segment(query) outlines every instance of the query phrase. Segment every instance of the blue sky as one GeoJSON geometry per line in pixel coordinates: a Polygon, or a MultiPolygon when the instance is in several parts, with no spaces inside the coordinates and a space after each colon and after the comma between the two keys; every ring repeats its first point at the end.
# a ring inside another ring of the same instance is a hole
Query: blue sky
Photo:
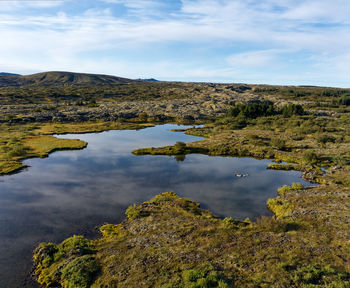
{"type": "Polygon", "coordinates": [[[232,82],[350,87],[350,0],[161,0],[62,0],[12,1],[0,0],[0,71],[28,74],[44,71],[68,71],[109,74],[132,78],[148,78],[152,77],[163,80],[220,82],[232,82]]]}

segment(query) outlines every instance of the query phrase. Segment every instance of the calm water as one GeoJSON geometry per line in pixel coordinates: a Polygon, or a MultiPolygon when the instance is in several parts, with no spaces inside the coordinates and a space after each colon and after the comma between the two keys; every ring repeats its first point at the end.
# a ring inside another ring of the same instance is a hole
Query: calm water
{"type": "Polygon", "coordinates": [[[135,148],[169,145],[178,141],[189,142],[201,139],[181,133],[169,132],[173,128],[182,128],[175,125],[166,125],[135,131],[110,131],[97,134],[69,135],[58,136],[62,138],[78,138],[89,142],[87,149],[76,151],[62,151],[51,154],[47,159],[31,159],[24,162],[32,167],[18,174],[0,177],[0,287],[31,287],[29,283],[23,283],[31,268],[31,251],[41,241],[59,242],[73,234],[83,234],[90,237],[96,235],[96,227],[106,222],[117,223],[124,219],[124,211],[130,204],[143,202],[162,192],[172,191],[201,203],[202,208],[208,209],[221,216],[230,216],[241,219],[270,214],[266,209],[266,199],[276,196],[276,190],[280,186],[294,182],[300,182],[307,185],[300,177],[300,172],[265,170],[270,161],[245,158],[213,157],[202,155],[188,155],[183,162],[176,161],[174,157],[162,156],[135,156],[130,153],[135,148]],[[248,178],[236,178],[233,173],[249,174],[248,178]]]}

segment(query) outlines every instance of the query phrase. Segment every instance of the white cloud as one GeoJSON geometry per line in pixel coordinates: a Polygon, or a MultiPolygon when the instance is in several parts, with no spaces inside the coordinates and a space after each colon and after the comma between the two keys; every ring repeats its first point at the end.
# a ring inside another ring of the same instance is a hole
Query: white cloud
{"type": "Polygon", "coordinates": [[[253,51],[241,53],[234,54],[230,55],[227,59],[227,61],[230,66],[237,67],[243,67],[247,68],[256,67],[262,67],[272,63],[272,61],[276,60],[278,51],[274,50],[264,50],[260,51],[253,51]]]}
{"type": "MultiPolygon", "coordinates": [[[[335,75],[347,70],[344,63],[348,63],[350,46],[349,27],[350,4],[348,0],[219,0],[182,0],[182,10],[164,9],[169,2],[157,0],[100,0],[110,5],[110,8],[95,8],[86,10],[74,15],[69,15],[64,9],[63,1],[13,1],[11,5],[1,5],[0,10],[0,38],[5,39],[0,46],[2,67],[22,67],[27,71],[31,66],[41,70],[64,69],[116,74],[120,69],[126,73],[120,76],[126,76],[151,73],[157,70],[159,78],[165,77],[207,79],[216,75],[226,73],[228,78],[240,75],[244,78],[242,71],[251,71],[262,68],[272,68],[278,66],[282,69],[282,63],[300,53],[308,53],[315,56],[309,59],[312,64],[324,67],[331,66],[335,75]],[[184,54],[180,62],[166,60],[162,57],[157,58],[157,63],[150,64],[147,55],[140,61],[133,59],[131,53],[136,50],[146,50],[153,46],[166,48],[170,44],[197,46],[193,49],[226,50],[216,64],[208,57],[204,57],[201,64],[184,54]],[[10,10],[20,7],[35,7],[35,5],[43,7],[54,5],[59,6],[55,14],[45,14],[27,15],[10,10]],[[121,16],[113,16],[113,4],[123,4],[129,12],[121,16]],[[128,59],[117,58],[120,51],[125,55],[130,53],[128,59]]],[[[326,69],[315,70],[315,75],[321,71],[326,75],[326,69]]],[[[349,75],[342,78],[350,80],[349,75]]]]}
{"type": "Polygon", "coordinates": [[[121,4],[128,9],[128,14],[133,16],[137,16],[137,17],[146,19],[152,16],[155,16],[160,17],[165,15],[160,11],[168,6],[166,1],[156,0],[101,0],[99,1],[111,4],[121,4]]]}
{"type": "Polygon", "coordinates": [[[316,22],[343,23],[349,23],[350,2],[346,0],[309,0],[305,1],[298,1],[298,5],[290,6],[286,12],[282,14],[282,17],[287,19],[294,20],[299,20],[303,22],[316,22]]]}
{"type": "Polygon", "coordinates": [[[50,8],[59,6],[63,4],[66,0],[39,0],[34,1],[26,0],[10,1],[2,0],[1,2],[0,0],[1,5],[0,6],[0,11],[5,11],[22,10],[28,8],[50,8]]]}

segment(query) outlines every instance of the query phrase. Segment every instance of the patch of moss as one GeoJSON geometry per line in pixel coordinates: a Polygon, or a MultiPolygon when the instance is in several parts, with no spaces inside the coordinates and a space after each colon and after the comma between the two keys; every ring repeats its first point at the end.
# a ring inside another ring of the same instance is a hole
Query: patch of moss
{"type": "Polygon", "coordinates": [[[299,170],[300,168],[300,166],[292,164],[269,164],[267,168],[269,169],[276,170],[284,170],[284,171],[299,170]]]}
{"type": "Polygon", "coordinates": [[[154,148],[155,147],[149,148],[145,148],[137,149],[132,151],[133,154],[138,156],[143,155],[170,155],[168,156],[177,155],[183,155],[196,153],[201,154],[207,154],[208,150],[204,148],[193,147],[189,146],[182,142],[177,142],[175,145],[162,147],[154,148]]]}
{"type": "Polygon", "coordinates": [[[94,256],[88,255],[78,257],[68,263],[62,270],[62,274],[61,279],[63,287],[72,288],[86,288],[90,287],[96,274],[98,273],[100,268],[94,256]]]}
{"type": "Polygon", "coordinates": [[[290,202],[285,201],[279,198],[274,198],[272,199],[268,199],[267,204],[268,209],[272,212],[278,217],[287,217],[291,215],[291,211],[292,212],[294,207],[293,206],[290,202]]]}
{"type": "Polygon", "coordinates": [[[38,283],[46,287],[54,287],[60,284],[64,287],[71,288],[80,288],[90,287],[93,278],[100,268],[96,261],[94,256],[92,256],[95,252],[95,245],[92,241],[80,236],[72,236],[58,245],[51,243],[41,243],[35,250],[33,254],[33,259],[35,263],[35,272],[38,277],[38,283]]]}
{"type": "Polygon", "coordinates": [[[292,185],[291,186],[285,185],[282,187],[278,188],[278,194],[281,195],[286,194],[284,193],[289,193],[291,192],[301,190],[306,188],[300,183],[292,183],[292,185]]]}

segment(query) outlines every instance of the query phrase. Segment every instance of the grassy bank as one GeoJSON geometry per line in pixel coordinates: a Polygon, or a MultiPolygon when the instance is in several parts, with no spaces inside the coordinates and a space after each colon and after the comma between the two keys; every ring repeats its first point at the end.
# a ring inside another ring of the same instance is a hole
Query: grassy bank
{"type": "Polygon", "coordinates": [[[153,124],[143,124],[132,122],[86,122],[84,123],[52,123],[18,124],[0,124],[0,175],[13,173],[25,167],[21,162],[24,159],[36,157],[47,157],[49,153],[59,150],[81,149],[86,147],[87,143],[77,139],[61,139],[51,136],[51,134],[82,133],[92,133],[115,129],[141,129],[147,127],[153,126],[153,124]]]}
{"type": "MultiPolygon", "coordinates": [[[[66,287],[252,287],[348,287],[349,272],[346,261],[349,250],[349,246],[344,238],[324,231],[329,223],[325,223],[323,228],[314,226],[305,218],[292,217],[292,213],[279,213],[277,218],[261,217],[256,223],[235,221],[231,218],[219,219],[208,211],[200,209],[199,204],[186,199],[180,198],[173,193],[164,193],[143,204],[130,206],[126,212],[128,219],[117,225],[108,224],[100,227],[102,238],[92,241],[79,236],[74,236],[57,245],[52,243],[41,244],[34,252],[34,257],[39,284],[51,287],[60,284],[66,287]]],[[[306,194],[309,189],[298,186],[291,189],[296,193],[306,194]]]]}

